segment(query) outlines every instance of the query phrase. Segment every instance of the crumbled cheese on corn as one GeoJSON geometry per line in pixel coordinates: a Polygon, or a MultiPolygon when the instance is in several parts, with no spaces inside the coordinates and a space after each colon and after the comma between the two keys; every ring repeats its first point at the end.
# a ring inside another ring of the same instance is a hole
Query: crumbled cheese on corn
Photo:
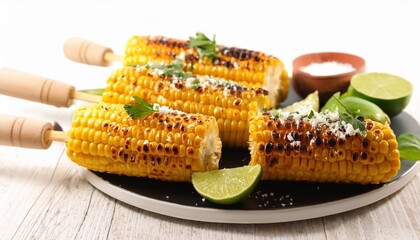
{"type": "MultiPolygon", "coordinates": [[[[209,75],[193,75],[189,77],[185,78],[179,77],[175,75],[171,75],[171,87],[175,88],[179,84],[183,84],[185,83],[184,87],[191,89],[206,89],[210,88],[211,89],[215,89],[223,87],[225,95],[230,95],[231,92],[235,92],[239,90],[245,90],[249,89],[245,86],[240,85],[232,81],[221,78],[217,78],[209,75]]],[[[137,71],[143,71],[147,69],[150,69],[149,73],[155,76],[161,76],[165,74],[164,70],[157,68],[149,68],[153,65],[144,65],[140,66],[137,66],[137,71]]]]}
{"type": "Polygon", "coordinates": [[[157,104],[153,104],[153,110],[154,110],[160,113],[165,114],[184,114],[184,112],[177,110],[175,110],[169,107],[165,106],[161,106],[157,104]]]}
{"type": "Polygon", "coordinates": [[[228,94],[230,90],[235,91],[239,88],[243,88],[243,87],[234,82],[220,78],[216,78],[208,75],[195,75],[193,76],[188,78],[184,80],[178,78],[175,76],[173,76],[171,85],[174,85],[178,83],[183,83],[183,81],[185,81],[185,87],[191,89],[197,89],[199,88],[206,89],[208,88],[215,89],[219,87],[223,87],[225,91],[225,94],[228,94]]]}
{"type": "Polygon", "coordinates": [[[291,133],[290,132],[287,136],[287,139],[290,141],[294,141],[294,139],[291,133]]]}
{"type": "MultiPolygon", "coordinates": [[[[338,111],[331,112],[327,111],[324,113],[313,112],[309,109],[298,112],[284,112],[280,110],[271,111],[272,117],[274,119],[279,119],[283,123],[287,120],[294,120],[298,124],[300,120],[309,122],[313,128],[315,128],[323,126],[327,126],[333,135],[343,139],[347,136],[353,136],[357,134],[361,133],[360,129],[354,129],[353,125],[344,121],[340,120],[340,116],[338,111]],[[309,117],[311,113],[313,115],[309,117]]],[[[301,142],[295,141],[291,133],[290,133],[285,137],[294,145],[299,146],[301,142]]]]}
{"type": "Polygon", "coordinates": [[[181,60],[185,60],[185,52],[183,51],[181,51],[179,55],[176,57],[181,60]]]}

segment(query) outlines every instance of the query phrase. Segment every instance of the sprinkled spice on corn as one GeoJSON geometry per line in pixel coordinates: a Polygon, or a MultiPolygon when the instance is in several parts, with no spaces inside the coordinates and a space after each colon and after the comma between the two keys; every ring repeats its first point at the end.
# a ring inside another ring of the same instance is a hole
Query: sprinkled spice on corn
{"type": "Polygon", "coordinates": [[[235,81],[242,85],[257,89],[261,87],[265,89],[269,89],[270,107],[275,108],[279,106],[280,102],[287,98],[289,86],[289,82],[288,75],[283,63],[278,58],[259,52],[238,48],[217,45],[214,57],[204,57],[200,56],[200,51],[190,46],[190,41],[168,38],[161,36],[134,36],[128,40],[125,51],[124,65],[128,65],[165,64],[169,64],[180,58],[183,62],[185,70],[191,71],[196,74],[209,75],[235,81]]]}
{"type": "Polygon", "coordinates": [[[367,120],[363,121],[366,133],[365,135],[358,129],[353,128],[353,125],[340,120],[338,113],[327,113],[323,114],[317,113],[281,113],[277,115],[267,112],[254,117],[250,124],[250,137],[251,165],[260,164],[263,169],[262,179],[299,181],[322,182],[353,183],[367,184],[371,183],[375,184],[388,182],[397,174],[400,167],[400,157],[396,137],[389,125],[367,120]]]}
{"type": "Polygon", "coordinates": [[[187,114],[165,108],[160,109],[155,106],[153,112],[143,117],[133,118],[125,111],[123,105],[99,103],[89,106],[83,106],[76,110],[68,135],[69,139],[67,143],[67,154],[72,161],[91,170],[108,173],[151,178],[170,181],[190,181],[192,172],[218,169],[218,164],[221,154],[221,141],[218,134],[218,127],[215,118],[197,114],[187,114]]]}
{"type": "Polygon", "coordinates": [[[242,86],[234,82],[208,76],[198,75],[182,72],[173,73],[175,71],[172,67],[170,74],[165,74],[170,70],[165,70],[143,66],[138,67],[124,67],[116,70],[108,80],[106,89],[103,95],[103,101],[110,103],[129,103],[134,95],[144,99],[148,102],[170,107],[188,113],[197,113],[212,116],[216,118],[220,132],[220,136],[225,147],[240,147],[247,148],[249,137],[249,120],[264,108],[267,108],[268,102],[267,91],[260,88],[256,90],[242,86]]]}

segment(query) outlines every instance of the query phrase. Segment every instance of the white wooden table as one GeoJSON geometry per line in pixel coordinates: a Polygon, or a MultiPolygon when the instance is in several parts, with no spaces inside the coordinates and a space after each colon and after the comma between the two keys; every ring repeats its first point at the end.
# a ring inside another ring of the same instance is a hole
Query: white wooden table
{"type": "MultiPolygon", "coordinates": [[[[103,87],[106,78],[118,64],[114,64],[109,68],[90,67],[74,63],[64,58],[61,50],[65,40],[74,36],[84,37],[112,47],[117,54],[123,51],[126,39],[134,34],[153,35],[159,34],[181,38],[186,38],[198,31],[216,35],[216,40],[226,45],[243,47],[267,52],[282,58],[290,72],[292,59],[304,53],[320,51],[340,51],[361,55],[367,60],[367,71],[382,71],[402,76],[412,81],[415,88],[412,101],[405,111],[420,121],[420,110],[417,105],[420,100],[420,87],[418,67],[411,59],[417,59],[420,52],[418,30],[420,3],[416,1],[359,1],[323,1],[315,3],[308,1],[296,1],[292,3],[276,3],[269,1],[234,1],[230,3],[219,1],[209,1],[201,4],[188,1],[173,3],[164,1],[123,4],[119,1],[96,2],[71,1],[62,3],[46,2],[0,1],[0,67],[11,67],[70,83],[79,89],[103,87]]],[[[0,146],[0,239],[420,239],[420,174],[416,175],[410,183],[394,194],[366,207],[331,216],[294,222],[253,225],[207,223],[184,220],[164,216],[133,207],[109,197],[96,189],[78,174],[78,167],[66,157],[64,144],[55,142],[49,150],[30,150],[0,146]]],[[[75,105],[68,109],[50,107],[0,95],[0,113],[19,115],[57,121],[67,130],[75,105]]]]}
{"type": "Polygon", "coordinates": [[[93,187],[78,174],[78,167],[63,154],[64,148],[63,144],[55,144],[50,150],[34,153],[34,150],[13,150],[0,147],[0,185],[1,193],[0,202],[0,239],[286,239],[290,238],[299,239],[417,239],[420,235],[419,221],[420,217],[419,204],[419,190],[420,178],[419,174],[401,190],[378,202],[359,209],[344,213],[326,217],[295,222],[251,225],[208,223],[184,220],[163,216],[136,208],[109,197],[93,187]]]}

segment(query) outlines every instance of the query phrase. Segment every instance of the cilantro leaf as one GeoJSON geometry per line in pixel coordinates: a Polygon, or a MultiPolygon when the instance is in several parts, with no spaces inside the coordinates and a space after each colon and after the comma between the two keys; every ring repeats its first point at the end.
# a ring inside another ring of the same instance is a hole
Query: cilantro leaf
{"type": "Polygon", "coordinates": [[[179,59],[168,65],[162,64],[158,64],[146,65],[146,68],[150,68],[163,70],[163,76],[176,77],[181,79],[185,79],[189,77],[192,74],[188,72],[185,72],[183,69],[183,62],[179,59]]]}
{"type": "Polygon", "coordinates": [[[205,57],[212,58],[216,57],[216,46],[215,35],[213,35],[213,40],[211,40],[201,32],[197,32],[199,33],[196,33],[196,37],[190,37],[189,40],[189,44],[190,46],[198,51],[201,58],[205,57]]]}
{"type": "Polygon", "coordinates": [[[198,87],[200,83],[200,80],[196,78],[197,79],[194,79],[192,83],[193,85],[193,90],[197,90],[198,87]]]}
{"type": "Polygon", "coordinates": [[[351,112],[338,98],[336,95],[333,95],[333,99],[334,97],[336,101],[344,110],[343,112],[340,112],[340,119],[343,121],[352,125],[354,129],[359,129],[360,133],[361,131],[362,136],[366,136],[366,129],[363,120],[359,120],[359,118],[362,119],[359,115],[353,114],[351,112]]]}
{"type": "Polygon", "coordinates": [[[340,119],[343,121],[352,125],[354,129],[359,129],[360,133],[361,131],[362,136],[366,136],[366,130],[365,126],[363,122],[359,120],[349,113],[344,112],[346,113],[340,113],[340,119]]]}
{"type": "Polygon", "coordinates": [[[307,117],[310,118],[312,118],[314,116],[314,112],[312,109],[307,117]]]}
{"type": "Polygon", "coordinates": [[[153,108],[153,104],[151,104],[144,100],[144,99],[137,96],[133,96],[133,97],[136,102],[137,103],[129,103],[124,105],[124,108],[129,115],[133,118],[136,118],[146,116],[157,111],[153,108]]]}
{"type": "Polygon", "coordinates": [[[409,160],[420,160],[420,138],[415,135],[412,133],[404,133],[406,134],[402,134],[397,137],[398,145],[398,149],[400,153],[401,158],[403,158],[409,160]]]}

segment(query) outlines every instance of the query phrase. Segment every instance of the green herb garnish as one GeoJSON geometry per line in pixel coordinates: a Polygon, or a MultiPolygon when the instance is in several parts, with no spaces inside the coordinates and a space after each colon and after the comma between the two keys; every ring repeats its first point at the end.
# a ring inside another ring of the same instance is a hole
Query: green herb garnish
{"type": "Polygon", "coordinates": [[[137,103],[129,103],[124,105],[124,108],[129,115],[133,118],[136,118],[145,116],[157,111],[158,110],[154,108],[154,105],[149,103],[142,98],[135,96],[133,96],[133,97],[136,102],[137,103]]]}
{"type": "Polygon", "coordinates": [[[311,110],[307,117],[310,118],[312,118],[314,116],[314,112],[315,111],[311,110]]]}
{"type": "Polygon", "coordinates": [[[199,83],[200,85],[200,80],[198,79],[194,79],[192,83],[193,85],[193,90],[197,90],[199,83]]]}
{"type": "Polygon", "coordinates": [[[400,157],[409,160],[420,160],[420,138],[415,135],[412,133],[406,133],[402,134],[397,137],[398,145],[398,149],[400,153],[400,157]]]}
{"type": "Polygon", "coordinates": [[[348,113],[345,112],[340,114],[340,119],[343,121],[352,125],[354,129],[359,129],[362,135],[362,136],[366,136],[366,129],[364,123],[349,113],[348,113]]]}
{"type": "Polygon", "coordinates": [[[189,77],[192,74],[188,72],[185,72],[183,69],[183,63],[181,60],[177,60],[172,63],[168,65],[162,64],[158,64],[146,65],[146,68],[150,68],[163,70],[163,76],[170,76],[170,77],[174,76],[181,79],[185,79],[189,77]]]}
{"type": "Polygon", "coordinates": [[[213,40],[211,40],[201,32],[197,32],[199,33],[196,33],[196,37],[190,37],[189,40],[189,44],[190,46],[198,51],[201,58],[205,57],[212,58],[216,57],[216,46],[215,35],[213,35],[213,40]]]}
{"type": "Polygon", "coordinates": [[[340,119],[343,121],[352,125],[354,129],[359,129],[362,135],[362,136],[366,136],[366,129],[363,121],[359,120],[359,116],[356,115],[351,113],[351,111],[339,100],[336,95],[333,95],[333,97],[337,102],[337,103],[343,107],[344,111],[344,112],[339,113],[340,115],[340,119]]]}

